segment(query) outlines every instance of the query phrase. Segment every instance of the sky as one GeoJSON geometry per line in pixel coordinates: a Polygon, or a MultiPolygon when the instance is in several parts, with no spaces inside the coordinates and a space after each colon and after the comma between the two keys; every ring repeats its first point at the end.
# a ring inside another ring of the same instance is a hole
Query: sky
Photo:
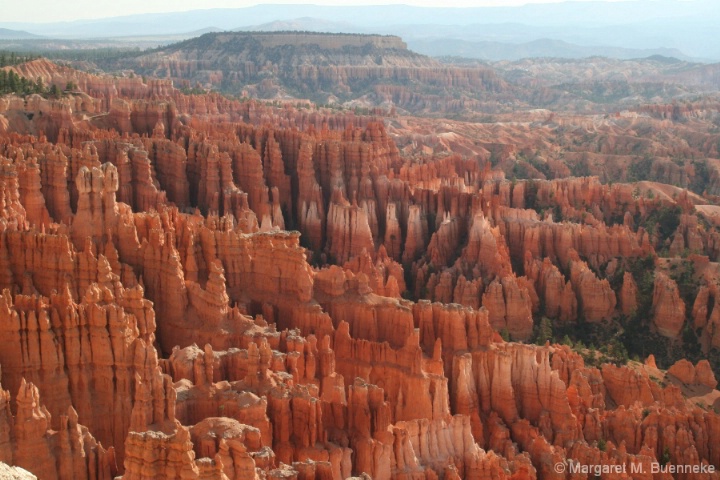
{"type": "MultiPolygon", "coordinates": [[[[255,5],[260,2],[249,0],[205,0],[201,2],[194,0],[74,0],[63,2],[55,0],[30,0],[20,1],[4,0],[0,17],[1,22],[53,22],[110,17],[133,14],[167,12],[184,11],[205,8],[239,8],[255,5]]],[[[275,4],[357,5],[370,4],[403,4],[419,6],[467,7],[490,6],[516,6],[537,3],[557,3],[561,0],[390,0],[278,0],[264,3],[275,4]]],[[[617,0],[600,0],[604,1],[619,1],[617,0]]]]}

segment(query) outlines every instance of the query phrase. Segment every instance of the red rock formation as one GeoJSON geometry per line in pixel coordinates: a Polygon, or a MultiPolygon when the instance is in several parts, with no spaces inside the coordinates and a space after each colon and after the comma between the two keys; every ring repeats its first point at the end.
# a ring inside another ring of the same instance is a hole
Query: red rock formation
{"type": "Polygon", "coordinates": [[[202,467],[195,461],[192,442],[190,440],[190,434],[187,428],[177,425],[177,430],[168,434],[161,432],[131,432],[127,440],[127,457],[125,463],[125,470],[124,479],[140,479],[149,477],[161,479],[182,478],[214,478],[221,479],[222,463],[215,461],[213,465],[202,467]],[[206,474],[214,470],[215,476],[200,476],[201,467],[206,474]]]}
{"type": "Polygon", "coordinates": [[[83,245],[88,237],[96,242],[103,238],[108,230],[114,230],[116,226],[118,213],[115,196],[118,186],[117,170],[113,165],[105,163],[100,169],[95,167],[91,170],[85,167],[81,168],[76,179],[76,187],[79,194],[77,212],[73,220],[73,242],[77,245],[83,245]]]}
{"type": "Polygon", "coordinates": [[[335,191],[329,208],[327,227],[328,231],[327,240],[327,252],[337,262],[341,264],[349,260],[363,251],[374,252],[374,245],[366,211],[355,204],[350,204],[339,191],[335,191]]]}
{"type": "Polygon", "coordinates": [[[388,257],[384,246],[380,246],[375,263],[368,252],[364,250],[360,255],[355,257],[344,265],[344,268],[349,270],[356,274],[362,273],[368,277],[368,286],[376,293],[381,296],[388,297],[399,297],[406,289],[403,269],[399,264],[388,257]]]}
{"type": "Polygon", "coordinates": [[[700,384],[704,385],[712,389],[716,388],[718,384],[713,371],[708,361],[706,360],[700,360],[696,366],[696,381],[700,384]]]}
{"type": "Polygon", "coordinates": [[[623,282],[619,296],[620,310],[624,315],[631,315],[637,310],[637,299],[638,289],[633,277],[629,272],[625,272],[623,276],[623,282]]]}
{"type": "Polygon", "coordinates": [[[680,296],[677,285],[675,282],[662,272],[656,272],[653,294],[653,323],[658,332],[665,337],[676,338],[680,333],[683,327],[685,319],[685,305],[680,296]]]}
{"type": "Polygon", "coordinates": [[[531,299],[527,289],[519,287],[514,277],[506,277],[499,281],[495,280],[487,287],[482,299],[482,304],[489,312],[490,324],[497,330],[507,330],[511,335],[513,339],[527,339],[531,335],[533,323],[532,318],[532,308],[531,299]]]}
{"type": "MultiPolygon", "coordinates": [[[[9,414],[9,405],[1,405],[5,411],[5,417],[1,419],[5,433],[10,433],[13,441],[13,450],[4,454],[4,460],[38,474],[39,478],[58,479],[80,478],[95,479],[112,479],[118,471],[115,462],[115,454],[112,448],[106,451],[93,437],[86,427],[78,424],[78,415],[71,406],[66,414],[59,417],[59,430],[51,430],[51,416],[47,409],[41,405],[38,390],[36,386],[23,380],[16,398],[17,412],[14,419],[9,414]]],[[[6,402],[9,397],[8,392],[2,392],[6,402]]]]}
{"type": "Polygon", "coordinates": [[[707,360],[702,360],[695,366],[690,362],[684,359],[680,359],[668,369],[668,374],[673,376],[681,382],[687,385],[704,385],[712,389],[717,386],[717,381],[713,372],[707,360]]]}
{"type": "MultiPolygon", "coordinates": [[[[577,300],[570,281],[566,282],[564,277],[557,267],[547,258],[543,261],[537,280],[539,292],[544,301],[545,309],[545,315],[551,318],[557,318],[563,322],[574,321],[577,317],[577,300]]],[[[526,271],[528,270],[530,266],[526,266],[526,271]]]]}
{"type": "Polygon", "coordinates": [[[491,228],[489,223],[481,213],[475,215],[469,230],[469,238],[467,247],[463,251],[462,259],[469,262],[476,263],[480,269],[481,273],[485,278],[490,277],[504,277],[511,274],[512,270],[510,264],[509,254],[503,238],[498,228],[491,228]]]}
{"type": "Polygon", "coordinates": [[[402,235],[398,217],[397,216],[397,207],[393,202],[387,205],[385,224],[386,226],[384,242],[384,245],[390,257],[397,261],[401,259],[402,255],[402,235]]]}
{"type": "Polygon", "coordinates": [[[409,208],[409,214],[407,222],[407,234],[402,258],[405,263],[410,262],[416,259],[425,244],[425,239],[427,235],[427,223],[422,214],[421,207],[416,205],[411,205],[409,208]]]}
{"type": "Polygon", "coordinates": [[[693,385],[691,384],[695,384],[696,378],[695,366],[690,362],[684,359],[677,362],[671,366],[668,370],[668,374],[672,375],[676,378],[683,383],[693,385]]]}
{"type": "Polygon", "coordinates": [[[603,381],[607,390],[607,395],[616,405],[628,407],[632,406],[634,403],[639,402],[644,406],[650,405],[654,402],[654,398],[650,380],[647,374],[643,375],[642,373],[628,369],[614,366],[610,364],[605,364],[602,369],[602,375],[603,381]]]}
{"type": "MultiPolygon", "coordinates": [[[[452,137],[432,130],[406,138],[367,118],[317,109],[232,101],[216,95],[182,95],[166,81],[114,80],[55,68],[44,60],[26,71],[76,82],[84,92],[58,102],[39,98],[0,99],[0,319],[2,382],[16,397],[0,389],[0,463],[23,466],[41,478],[270,478],[333,479],[365,474],[378,478],[440,478],[507,479],[560,478],[551,465],[568,459],[589,464],[648,464],[669,455],[672,464],[705,462],[720,467],[720,419],[687,394],[702,394],[710,402],[719,396],[710,362],[676,363],[666,375],[653,361],[589,368],[569,346],[505,343],[498,331],[524,341],[533,335],[533,316],[545,315],[559,322],[612,320],[617,311],[630,316],[641,298],[630,273],[614,293],[618,272],[657,247],[696,248],[716,257],[720,238],[688,212],[669,243],[636,228],[661,207],[678,205],[689,212],[696,197],[653,186],[655,198],[634,197],[632,184],[603,185],[595,178],[509,182],[487,162],[491,147],[505,161],[525,155],[557,153],[559,142],[517,137],[523,125],[463,124],[452,137]],[[432,155],[431,140],[438,149],[458,149],[453,155],[432,155]],[[477,145],[459,138],[469,130],[480,136],[477,145]],[[427,152],[413,158],[413,141],[427,152]]],[[[717,306],[713,261],[693,256],[702,285],[691,318],[707,353],[720,344],[720,310],[717,306]]],[[[677,336],[686,313],[675,284],[659,271],[668,262],[658,258],[652,320],[658,332],[677,336]]],[[[396,129],[427,120],[398,117],[387,128],[396,129]]],[[[546,118],[532,130],[562,134],[546,118]]],[[[447,81],[471,84],[478,79],[452,72],[447,81]]],[[[622,151],[632,144],[614,134],[607,140],[622,151]]],[[[547,159],[548,172],[561,172],[557,159],[547,159]]],[[[687,179],[668,166],[668,178],[687,179]]],[[[421,74],[398,71],[393,79],[421,74]]]]}
{"type": "Polygon", "coordinates": [[[704,244],[701,232],[698,225],[698,220],[696,216],[686,215],[680,216],[680,224],[674,235],[669,251],[670,256],[680,256],[684,251],[701,252],[704,250],[704,244]]]}
{"type": "Polygon", "coordinates": [[[26,162],[21,158],[16,159],[18,167],[18,175],[20,200],[25,208],[28,220],[32,224],[39,226],[48,226],[50,221],[50,217],[45,205],[45,200],[41,191],[41,185],[40,170],[36,162],[31,160],[26,162]]]}
{"type": "Polygon", "coordinates": [[[701,329],[700,341],[704,351],[708,351],[711,348],[717,348],[720,344],[720,309],[715,301],[716,293],[707,287],[702,286],[699,290],[693,306],[692,314],[693,318],[693,328],[697,329],[701,329]]]}
{"type": "Polygon", "coordinates": [[[588,322],[596,322],[610,318],[614,312],[616,304],[616,297],[607,280],[599,280],[595,275],[588,267],[586,263],[580,260],[573,251],[570,256],[575,258],[570,263],[571,278],[578,300],[578,311],[588,322]]]}

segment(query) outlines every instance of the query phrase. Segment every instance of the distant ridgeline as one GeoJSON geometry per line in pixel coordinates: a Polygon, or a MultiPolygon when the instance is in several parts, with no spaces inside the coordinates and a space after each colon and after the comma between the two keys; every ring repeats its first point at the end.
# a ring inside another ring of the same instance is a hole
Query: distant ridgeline
{"type": "Polygon", "coordinates": [[[291,31],[293,32],[239,32],[210,34],[216,36],[217,41],[221,42],[241,36],[250,37],[256,40],[265,48],[270,48],[290,45],[301,46],[316,45],[323,49],[336,50],[348,47],[364,47],[369,46],[380,49],[390,49],[407,50],[407,45],[400,37],[387,35],[338,34],[332,33],[302,32],[291,31]]]}
{"type": "Polygon", "coordinates": [[[247,54],[251,55],[259,53],[263,50],[274,50],[280,48],[286,51],[300,52],[307,51],[321,52],[326,51],[343,51],[347,53],[359,53],[373,51],[382,51],[403,55],[423,56],[407,50],[407,45],[400,37],[387,35],[348,34],[340,33],[303,32],[293,31],[282,31],[278,32],[223,32],[209,33],[177,43],[156,49],[152,52],[161,53],[205,49],[242,55],[247,54]]]}
{"type": "Polygon", "coordinates": [[[178,87],[199,87],[259,98],[291,98],[310,99],[321,104],[359,99],[366,106],[391,103],[415,112],[431,107],[436,111],[442,111],[452,104],[453,108],[465,108],[458,99],[461,92],[471,97],[490,91],[502,91],[506,85],[488,68],[463,68],[445,65],[434,59],[408,50],[406,43],[397,36],[303,32],[220,32],[212,33],[143,53],[113,60],[102,68],[132,70],[138,74],[173,80],[178,87]]]}

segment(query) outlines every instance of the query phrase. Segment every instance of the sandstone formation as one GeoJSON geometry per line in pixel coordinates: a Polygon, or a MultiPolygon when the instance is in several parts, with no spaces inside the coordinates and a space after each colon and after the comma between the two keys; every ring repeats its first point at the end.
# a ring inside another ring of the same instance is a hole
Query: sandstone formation
{"type": "Polygon", "coordinates": [[[620,309],[624,315],[632,315],[637,309],[637,297],[638,289],[633,277],[629,272],[624,272],[622,286],[619,297],[620,309]]]}
{"type": "Polygon", "coordinates": [[[223,32],[207,34],[184,45],[182,49],[172,48],[121,60],[122,68],[132,68],[139,74],[170,79],[181,85],[211,85],[266,98],[272,98],[282,92],[294,90],[315,101],[352,94],[354,90],[369,90],[373,93],[362,100],[379,106],[390,101],[406,109],[418,111],[431,109],[451,111],[464,107],[464,103],[481,105],[479,92],[503,92],[508,85],[487,68],[469,68],[448,66],[436,60],[411,51],[399,37],[391,36],[343,34],[337,35],[306,32],[223,32]],[[418,88],[407,88],[408,83],[421,86],[420,91],[440,87],[462,89],[474,98],[459,103],[449,93],[418,96],[418,88]]]}
{"type": "Polygon", "coordinates": [[[677,362],[668,369],[668,374],[673,376],[683,383],[689,385],[694,385],[698,384],[706,386],[713,389],[717,386],[717,382],[708,362],[705,360],[701,361],[695,366],[689,361],[682,359],[677,362]]]}
{"type": "MultiPolygon", "coordinates": [[[[18,466],[43,479],[346,479],[573,479],[552,469],[557,462],[707,464],[720,468],[720,415],[691,395],[715,402],[720,396],[710,361],[629,362],[604,344],[598,351],[577,344],[572,348],[539,331],[549,324],[560,331],[640,327],[680,343],[694,333],[707,353],[720,346],[720,316],[714,279],[720,236],[694,216],[692,195],[634,196],[631,184],[603,184],[596,177],[510,181],[487,159],[460,154],[419,157],[403,153],[381,119],[321,109],[235,101],[216,95],[183,95],[168,82],[91,76],[40,61],[22,68],[58,81],[73,78],[81,93],[60,100],[0,98],[0,215],[0,369],[0,464],[18,466]],[[684,212],[670,233],[648,223],[677,208],[684,212]],[[660,254],[694,249],[702,252],[673,263],[660,254]],[[686,305],[687,287],[699,285],[692,305],[686,305]],[[628,320],[643,308],[651,317],[628,320]]],[[[348,72],[298,67],[298,74],[309,81],[340,80],[348,72]]],[[[391,76],[435,82],[439,73],[397,69],[391,76]]],[[[498,140],[481,143],[501,157],[519,153],[498,140]]],[[[452,70],[442,82],[476,84],[479,78],[452,70]]],[[[166,65],[169,69],[200,68],[181,61],[166,65]]],[[[379,77],[374,68],[352,74],[379,77]]]]}
{"type": "Polygon", "coordinates": [[[680,297],[677,285],[674,281],[662,273],[656,273],[653,294],[653,311],[654,309],[653,324],[661,335],[672,338],[678,336],[683,326],[685,319],[685,305],[680,297]]]}

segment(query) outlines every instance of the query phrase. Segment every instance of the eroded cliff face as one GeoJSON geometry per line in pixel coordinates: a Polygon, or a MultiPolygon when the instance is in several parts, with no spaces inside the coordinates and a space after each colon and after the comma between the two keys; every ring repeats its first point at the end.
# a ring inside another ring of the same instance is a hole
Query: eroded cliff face
{"type": "MultiPolygon", "coordinates": [[[[720,467],[720,416],[695,400],[700,389],[707,407],[720,399],[709,363],[677,363],[666,373],[652,362],[591,366],[570,346],[513,343],[533,338],[538,316],[547,316],[562,325],[601,325],[642,309],[653,313],[642,326],[676,339],[689,317],[708,350],[718,342],[715,290],[706,285],[688,311],[680,284],[659,270],[651,280],[631,273],[636,260],[656,258],[648,232],[625,221],[608,227],[594,203],[611,215],[624,209],[644,216],[681,200],[633,198],[631,186],[603,185],[593,178],[514,183],[458,154],[418,161],[402,155],[381,121],[319,110],[307,111],[235,102],[215,96],[185,96],[170,87],[133,82],[100,89],[88,78],[82,86],[88,101],[31,99],[27,105],[9,104],[0,113],[6,119],[27,108],[47,112],[43,122],[14,124],[0,138],[0,367],[0,462],[25,468],[40,478],[342,479],[365,473],[376,479],[501,479],[564,478],[552,464],[571,459],[587,464],[652,462],[667,455],[673,464],[704,463],[720,467]],[[560,208],[576,221],[557,222],[535,209],[544,203],[560,208]],[[88,119],[90,108],[107,114],[88,119]]],[[[712,232],[700,230],[687,203],[688,216],[676,227],[677,245],[714,246],[712,232]]]]}
{"type": "Polygon", "coordinates": [[[358,105],[383,108],[390,103],[410,111],[463,111],[486,102],[480,92],[502,93],[510,87],[489,68],[451,66],[411,51],[399,37],[374,35],[259,32],[225,32],[209,34],[147,54],[119,60],[113,68],[132,69],[138,74],[169,79],[180,85],[196,85],[228,92],[248,94],[257,98],[278,98],[292,94],[317,102],[355,101],[358,105]],[[462,100],[451,94],[450,89],[464,92],[462,100]]]}

